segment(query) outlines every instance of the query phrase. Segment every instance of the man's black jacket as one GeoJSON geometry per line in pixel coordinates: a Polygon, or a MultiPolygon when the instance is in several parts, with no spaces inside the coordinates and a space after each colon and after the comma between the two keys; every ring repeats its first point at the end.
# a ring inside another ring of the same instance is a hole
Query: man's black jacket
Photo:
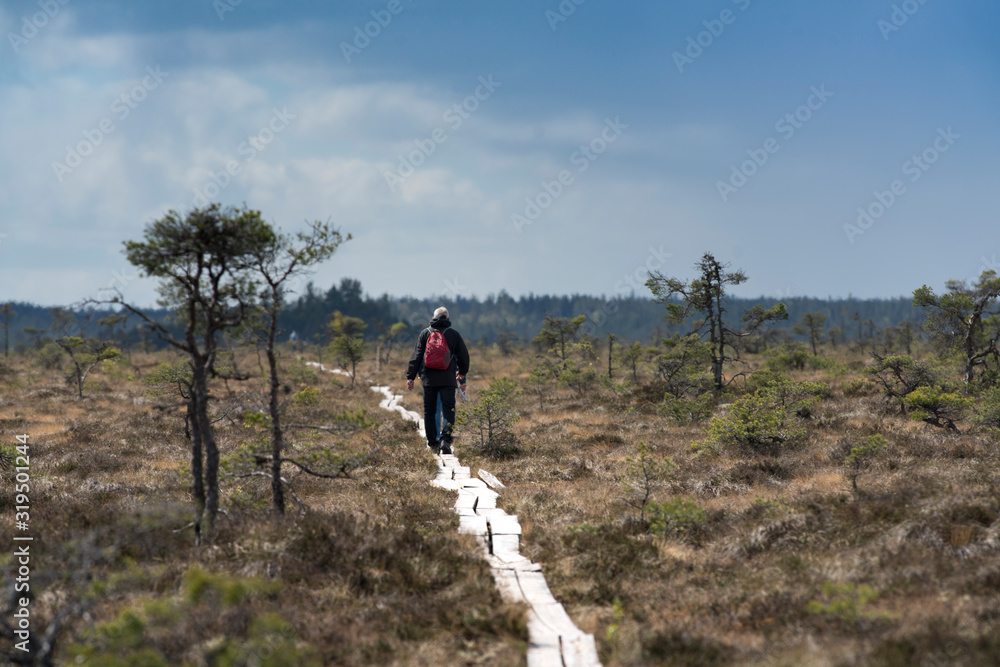
{"type": "Polygon", "coordinates": [[[430,327],[438,330],[442,330],[451,354],[451,362],[448,369],[441,370],[424,368],[424,356],[427,340],[430,333],[428,329],[423,330],[417,340],[409,362],[406,376],[407,380],[414,380],[419,374],[424,386],[446,387],[448,386],[457,387],[456,371],[464,376],[468,373],[470,360],[466,345],[461,335],[451,327],[451,323],[447,316],[440,316],[431,320],[430,327]]]}

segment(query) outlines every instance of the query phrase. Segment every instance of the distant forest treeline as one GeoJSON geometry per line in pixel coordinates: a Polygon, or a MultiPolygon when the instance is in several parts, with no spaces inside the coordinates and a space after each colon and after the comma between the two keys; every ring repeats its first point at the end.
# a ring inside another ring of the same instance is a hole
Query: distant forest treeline
{"type": "MultiPolygon", "coordinates": [[[[329,333],[324,327],[335,310],[367,322],[366,337],[372,341],[398,321],[410,323],[412,334],[426,326],[435,308],[444,304],[451,313],[453,325],[470,341],[491,343],[501,331],[529,341],[540,331],[546,315],[571,318],[583,314],[589,319],[585,331],[593,336],[603,337],[610,333],[622,339],[653,342],[657,337],[688,330],[687,326],[673,327],[664,320],[664,306],[644,297],[608,298],[581,295],[563,296],[528,295],[515,298],[504,292],[483,298],[443,297],[430,299],[394,298],[384,294],[377,298],[365,294],[359,280],[346,278],[323,292],[310,282],[301,295],[287,304],[279,322],[285,339],[294,331],[299,340],[306,342],[329,341],[329,333]]],[[[736,323],[746,309],[756,304],[768,307],[780,301],[785,303],[790,317],[773,328],[789,329],[802,319],[803,314],[819,312],[827,316],[826,328],[841,327],[843,340],[853,340],[908,320],[920,322],[923,314],[908,297],[885,299],[823,299],[807,297],[762,297],[754,299],[729,298],[730,321],[736,323]]],[[[15,302],[9,324],[10,345],[28,344],[54,332],[52,308],[15,302]]],[[[111,311],[89,314],[77,312],[72,333],[108,338],[111,330],[97,323],[111,311]]],[[[123,325],[119,324],[114,337],[131,345],[143,343],[158,346],[156,339],[140,331],[138,318],[132,317],[123,325]]],[[[149,312],[160,322],[169,318],[169,311],[163,309],[149,312]]]]}
{"type": "MultiPolygon", "coordinates": [[[[581,314],[586,315],[589,323],[584,328],[590,335],[601,337],[611,333],[622,339],[652,342],[662,336],[676,332],[687,333],[690,329],[689,323],[674,327],[664,320],[665,307],[649,298],[634,297],[611,299],[583,295],[563,296],[524,296],[516,299],[502,292],[481,300],[473,298],[402,300],[396,302],[396,311],[404,321],[411,321],[423,314],[427,319],[439,304],[449,308],[454,326],[469,340],[492,342],[500,331],[509,332],[525,340],[533,339],[541,328],[546,315],[571,318],[581,314]]],[[[729,298],[728,305],[729,321],[737,324],[744,311],[757,304],[769,307],[781,301],[785,303],[789,316],[788,320],[775,324],[773,328],[790,328],[801,320],[803,314],[818,312],[827,316],[826,328],[839,326],[847,340],[858,338],[861,330],[867,337],[870,328],[881,330],[905,320],[920,322],[923,316],[909,298],[879,299],[842,299],[830,300],[807,297],[792,297],[780,299],[761,297],[753,299],[729,298]]]]}

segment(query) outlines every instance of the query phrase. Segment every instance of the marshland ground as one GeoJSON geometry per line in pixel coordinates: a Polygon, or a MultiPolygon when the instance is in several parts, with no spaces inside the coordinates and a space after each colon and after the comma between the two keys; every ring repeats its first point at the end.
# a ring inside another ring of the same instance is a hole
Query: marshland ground
{"type": "MultiPolygon", "coordinates": [[[[742,356],[747,365],[726,367],[726,375],[749,371],[719,394],[668,400],[654,360],[640,359],[635,372],[616,363],[611,381],[600,349],[576,361],[595,373],[574,384],[531,379],[543,355],[530,345],[505,355],[495,346],[473,346],[469,408],[497,395],[497,377],[514,380],[498,397],[521,418],[486,447],[472,423],[461,426],[455,448],[463,464],[495,474],[505,485],[497,505],[520,518],[522,555],[542,564],[549,586],[581,629],[594,634],[605,665],[990,665],[1000,663],[1000,444],[990,421],[996,394],[974,395],[955,418],[956,430],[913,419],[923,413],[883,394],[867,351],[843,345],[812,355],[785,345],[742,356]],[[756,421],[785,435],[768,442],[740,439],[756,421]],[[785,407],[751,401],[782,385],[785,407]]],[[[171,352],[131,353],[105,363],[89,377],[83,400],[65,381],[67,369],[28,351],[1,361],[0,422],[5,452],[30,435],[31,627],[40,637],[52,624],[57,664],[118,665],[524,664],[527,636],[523,609],[502,601],[472,537],[458,535],[452,493],[429,486],[437,463],[413,428],[379,406],[370,384],[388,384],[419,412],[420,392],[404,392],[405,350],[376,368],[373,349],[357,367],[357,382],[304,365],[317,359],[316,346],[280,348],[285,418],[289,452],[315,469],[348,472],[335,480],[287,471],[294,493],[283,518],[272,518],[270,482],[252,456],[269,448],[262,363],[253,348],[234,353],[231,363],[256,379],[214,383],[212,411],[222,454],[221,515],[211,544],[196,545],[191,523],[190,454],[182,407],[170,384],[156,381],[161,364],[183,361],[171,352]]],[[[5,535],[13,532],[16,505],[11,473],[4,471],[0,516],[5,535]]],[[[918,346],[913,354],[955,382],[955,369],[918,346]]],[[[0,557],[6,581],[16,566],[10,549],[0,557]]]]}

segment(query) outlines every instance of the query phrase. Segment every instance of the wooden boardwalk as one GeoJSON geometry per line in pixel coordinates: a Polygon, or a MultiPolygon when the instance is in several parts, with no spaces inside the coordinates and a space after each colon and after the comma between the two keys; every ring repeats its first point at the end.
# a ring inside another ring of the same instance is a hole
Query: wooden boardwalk
{"type": "Polygon", "coordinates": [[[351,372],[338,368],[327,368],[322,364],[318,362],[313,362],[305,362],[305,365],[314,367],[318,368],[322,371],[331,372],[329,373],[344,375],[348,377],[352,376],[351,372]]]}
{"type": "MultiPolygon", "coordinates": [[[[495,489],[504,487],[494,476],[480,469],[476,478],[454,455],[439,455],[438,472],[431,484],[457,492],[455,510],[459,516],[461,532],[477,536],[484,555],[491,567],[492,573],[501,594],[506,600],[526,603],[529,607],[528,618],[529,644],[527,662],[529,667],[591,667],[600,665],[593,636],[578,629],[548,588],[540,566],[519,554],[519,540],[522,531],[516,516],[507,514],[497,506],[498,493],[495,489]]],[[[371,387],[385,396],[380,408],[398,412],[404,419],[417,423],[421,436],[425,437],[422,418],[415,412],[408,411],[400,405],[402,395],[393,395],[389,387],[371,387]]]]}

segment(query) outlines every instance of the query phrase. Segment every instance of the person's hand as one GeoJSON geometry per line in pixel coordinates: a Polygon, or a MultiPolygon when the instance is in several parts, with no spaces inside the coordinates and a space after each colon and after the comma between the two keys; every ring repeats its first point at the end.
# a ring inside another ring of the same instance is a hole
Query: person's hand
{"type": "Polygon", "coordinates": [[[408,390],[413,390],[414,386],[414,380],[408,379],[406,385],[408,390]]]}
{"type": "Polygon", "coordinates": [[[461,375],[462,374],[457,374],[456,377],[459,383],[464,383],[465,381],[465,376],[461,375]]]}

